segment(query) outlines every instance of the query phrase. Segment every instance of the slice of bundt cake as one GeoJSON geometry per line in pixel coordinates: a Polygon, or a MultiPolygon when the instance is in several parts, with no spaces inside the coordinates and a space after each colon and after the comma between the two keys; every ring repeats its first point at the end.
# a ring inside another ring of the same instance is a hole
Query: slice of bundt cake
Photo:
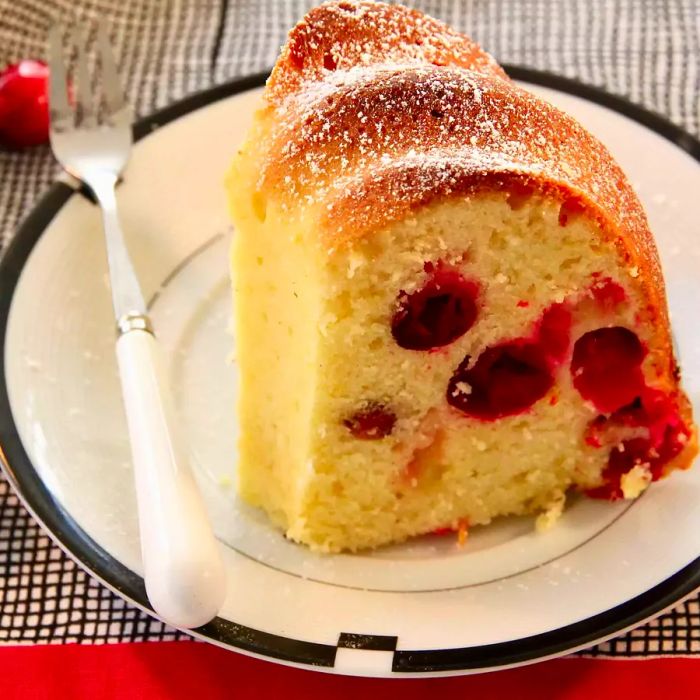
{"type": "Polygon", "coordinates": [[[533,513],[545,524],[560,512],[569,489],[608,499],[636,497],[650,482],[690,463],[697,449],[690,406],[681,389],[671,346],[663,283],[654,243],[641,207],[624,175],[603,146],[570,117],[513,84],[493,59],[465,36],[413,10],[376,2],[329,2],[311,11],[292,31],[265,89],[264,103],[227,179],[235,230],[232,267],[240,390],[240,494],[265,509],[290,538],[327,552],[371,547],[442,529],[484,524],[501,515],[533,513]]]}

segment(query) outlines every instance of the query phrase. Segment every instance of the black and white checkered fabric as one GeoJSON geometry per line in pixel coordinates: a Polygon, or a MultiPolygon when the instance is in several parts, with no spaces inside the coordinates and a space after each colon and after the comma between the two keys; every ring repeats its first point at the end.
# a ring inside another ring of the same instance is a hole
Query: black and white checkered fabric
{"type": "MultiPolygon", "coordinates": [[[[501,62],[528,66],[575,78],[628,98],[668,118],[700,137],[700,1],[690,0],[406,0],[410,4],[444,20],[474,37],[501,62]]],[[[26,57],[44,57],[46,29],[56,20],[108,18],[126,88],[136,112],[141,116],[197,90],[270,67],[288,30],[314,2],[310,0],[27,0],[0,0],[0,67],[26,57]]],[[[133,608],[84,573],[45,536],[0,477],[0,643],[69,642],[107,642],[174,639],[185,637],[133,608]]],[[[0,249],[10,240],[17,225],[57,173],[47,146],[20,152],[0,151],[0,249]]],[[[635,656],[687,654],[700,654],[700,598],[694,598],[653,622],[585,653],[594,655],[635,656]]]]}

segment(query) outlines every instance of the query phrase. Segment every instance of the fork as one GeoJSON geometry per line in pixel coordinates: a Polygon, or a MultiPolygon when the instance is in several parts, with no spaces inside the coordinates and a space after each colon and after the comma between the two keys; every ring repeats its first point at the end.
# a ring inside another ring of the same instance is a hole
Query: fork
{"type": "Polygon", "coordinates": [[[99,93],[91,88],[84,31],[75,27],[71,32],[75,50],[77,84],[70,99],[67,84],[67,71],[63,61],[63,28],[55,26],[49,31],[49,65],[50,141],[55,157],[66,171],[83,182],[92,192],[101,207],[117,332],[116,353],[133,463],[145,584],[149,601],[158,615],[175,627],[192,628],[206,623],[217,614],[225,596],[225,578],[221,555],[188,462],[187,455],[177,423],[160,352],[118,219],[115,187],[129,157],[132,143],[131,112],[120,84],[105,25],[100,22],[97,33],[97,43],[102,75],[102,111],[99,93]]]}

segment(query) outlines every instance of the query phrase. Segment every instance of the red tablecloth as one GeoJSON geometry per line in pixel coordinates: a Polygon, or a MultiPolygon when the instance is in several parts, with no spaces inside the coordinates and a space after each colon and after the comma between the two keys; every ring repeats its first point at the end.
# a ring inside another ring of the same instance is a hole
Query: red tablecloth
{"type": "Polygon", "coordinates": [[[0,647],[0,699],[5,700],[47,700],[97,697],[101,700],[177,700],[181,698],[207,700],[261,698],[282,698],[286,700],[328,697],[334,700],[383,699],[417,700],[430,697],[486,700],[490,698],[583,700],[669,698],[697,696],[700,683],[700,659],[665,658],[634,660],[567,658],[495,673],[433,679],[376,679],[343,677],[286,667],[226,651],[210,645],[185,642],[162,642],[100,645],[61,645],[0,647]]]}

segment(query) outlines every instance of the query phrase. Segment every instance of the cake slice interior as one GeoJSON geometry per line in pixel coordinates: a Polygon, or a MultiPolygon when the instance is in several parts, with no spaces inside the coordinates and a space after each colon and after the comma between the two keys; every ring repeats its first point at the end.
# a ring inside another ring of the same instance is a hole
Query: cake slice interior
{"type": "Polygon", "coordinates": [[[246,499],[265,508],[290,537],[327,551],[371,546],[441,529],[484,524],[503,514],[541,513],[541,525],[562,509],[566,492],[573,487],[601,497],[635,497],[681,452],[690,435],[665,387],[647,379],[656,375],[653,330],[645,321],[645,301],[635,283],[635,269],[622,266],[615,245],[603,242],[597,226],[576,205],[532,193],[487,192],[437,202],[329,256],[301,221],[290,228],[272,205],[262,214],[254,198],[238,204],[249,212],[236,240],[234,266],[238,321],[238,361],[248,369],[240,405],[242,426],[240,488],[246,499]]]}

